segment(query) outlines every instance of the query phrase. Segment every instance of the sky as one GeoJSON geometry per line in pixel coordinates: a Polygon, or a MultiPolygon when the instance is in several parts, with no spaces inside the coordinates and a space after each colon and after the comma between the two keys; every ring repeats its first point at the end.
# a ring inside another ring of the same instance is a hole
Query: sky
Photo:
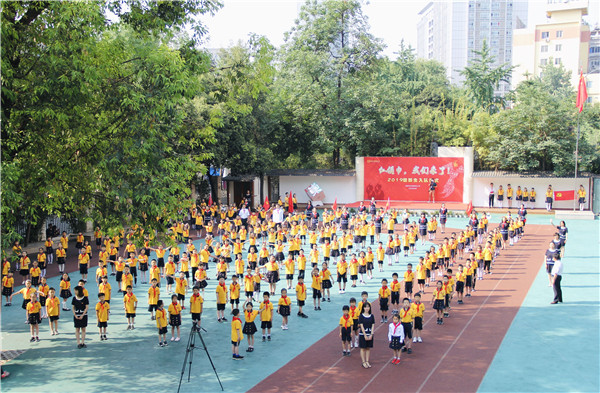
{"type": "MultiPolygon", "coordinates": [[[[239,40],[246,41],[250,32],[266,36],[273,45],[280,46],[284,41],[284,33],[292,27],[301,5],[305,1],[289,0],[222,0],[225,6],[214,16],[208,16],[201,18],[208,28],[209,36],[205,44],[207,48],[218,48],[227,47],[236,44],[239,40]]],[[[430,0],[370,0],[363,8],[363,12],[367,15],[371,28],[371,32],[374,36],[382,38],[387,47],[384,51],[385,55],[392,58],[399,49],[402,40],[416,49],[418,13],[427,5],[430,0]]],[[[543,23],[545,19],[545,11],[546,0],[531,0],[529,4],[528,25],[543,23]]],[[[590,15],[596,15],[595,20],[597,21],[598,6],[599,0],[590,0],[590,15]]]]}

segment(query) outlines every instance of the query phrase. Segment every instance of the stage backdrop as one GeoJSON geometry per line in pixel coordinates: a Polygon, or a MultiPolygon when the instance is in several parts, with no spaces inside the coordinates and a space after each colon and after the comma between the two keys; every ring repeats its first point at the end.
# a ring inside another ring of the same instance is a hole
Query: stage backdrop
{"type": "Polygon", "coordinates": [[[385,200],[389,199],[399,201],[428,201],[429,179],[434,178],[437,184],[435,197],[436,201],[463,202],[463,188],[464,158],[460,157],[447,158],[435,157],[364,157],[364,197],[367,201],[373,197],[377,200],[385,200]]]}

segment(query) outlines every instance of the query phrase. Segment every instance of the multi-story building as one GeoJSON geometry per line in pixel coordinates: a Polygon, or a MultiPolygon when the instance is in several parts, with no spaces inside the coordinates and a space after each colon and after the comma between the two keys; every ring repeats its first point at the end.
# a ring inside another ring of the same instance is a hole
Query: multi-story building
{"type": "MultiPolygon", "coordinates": [[[[420,12],[417,27],[418,32],[417,55],[422,58],[438,60],[445,65],[450,82],[459,86],[465,79],[460,73],[475,56],[473,52],[481,49],[484,41],[489,45],[491,54],[495,57],[495,66],[507,63],[511,65],[513,56],[512,50],[513,29],[526,27],[528,11],[527,2],[523,0],[452,0],[429,2],[420,12]]],[[[496,93],[502,95],[510,89],[510,83],[502,83],[496,93]]]]}
{"type": "Polygon", "coordinates": [[[512,87],[514,88],[522,81],[533,76],[540,76],[543,71],[543,67],[551,62],[556,65],[562,64],[565,69],[570,72],[572,87],[577,88],[581,71],[586,75],[589,102],[597,102],[600,94],[600,33],[596,28],[593,35],[593,41],[589,25],[584,21],[583,17],[588,14],[588,0],[547,0],[546,11],[547,19],[545,23],[523,29],[515,30],[513,44],[513,63],[516,67],[513,72],[512,87]]]}

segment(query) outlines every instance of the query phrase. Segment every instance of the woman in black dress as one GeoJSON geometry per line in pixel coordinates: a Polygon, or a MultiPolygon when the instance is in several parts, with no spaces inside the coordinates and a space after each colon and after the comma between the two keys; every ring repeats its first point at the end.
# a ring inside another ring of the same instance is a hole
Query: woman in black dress
{"type": "Polygon", "coordinates": [[[374,317],[371,312],[371,304],[368,302],[363,305],[362,311],[363,311],[358,320],[359,328],[359,343],[362,366],[365,368],[371,368],[369,361],[370,355],[370,351],[373,347],[373,329],[375,321],[374,317]]]}
{"type": "Polygon", "coordinates": [[[74,317],[74,325],[76,332],[76,336],[78,347],[79,349],[87,347],[85,343],[86,329],[88,321],[88,317],[87,315],[89,306],[89,302],[88,297],[84,297],[84,290],[82,286],[77,286],[74,288],[75,296],[72,300],[72,310],[74,317]]]}

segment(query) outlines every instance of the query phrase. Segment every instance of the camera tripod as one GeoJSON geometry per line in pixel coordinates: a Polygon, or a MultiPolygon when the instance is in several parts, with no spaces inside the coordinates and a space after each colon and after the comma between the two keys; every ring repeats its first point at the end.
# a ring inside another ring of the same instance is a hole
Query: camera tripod
{"type": "Polygon", "coordinates": [[[222,391],[225,391],[219,377],[214,364],[211,358],[206,345],[201,334],[201,330],[206,331],[204,328],[199,327],[194,324],[191,329],[187,345],[179,383],[177,392],[180,393],[181,384],[185,373],[186,365],[188,365],[188,382],[190,382],[191,374],[191,370],[193,358],[193,353],[194,349],[199,348],[203,349],[205,351],[222,391]],[[199,337],[201,343],[201,347],[196,347],[196,337],[199,337]]]}

